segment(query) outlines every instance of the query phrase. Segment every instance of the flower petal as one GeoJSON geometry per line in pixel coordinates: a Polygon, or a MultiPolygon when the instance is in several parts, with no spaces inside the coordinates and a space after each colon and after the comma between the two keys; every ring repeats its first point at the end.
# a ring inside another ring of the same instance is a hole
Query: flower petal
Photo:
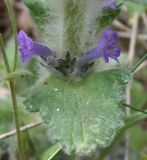
{"type": "Polygon", "coordinates": [[[117,44],[118,39],[119,41],[119,35],[115,32],[113,32],[113,31],[109,29],[105,29],[102,34],[100,38],[96,47],[91,49],[91,50],[88,51],[79,58],[80,63],[87,62],[94,60],[98,58],[103,57],[103,58],[106,64],[107,63],[109,62],[109,58],[111,58],[117,61],[119,60],[117,59],[120,55],[121,51],[121,49],[117,44]]]}
{"type": "Polygon", "coordinates": [[[117,8],[115,2],[115,0],[108,0],[107,5],[106,3],[106,7],[111,8],[109,9],[116,10],[117,8]]]}
{"type": "Polygon", "coordinates": [[[18,35],[17,37],[18,39],[18,44],[20,47],[19,52],[20,50],[21,60],[24,62],[28,61],[31,57],[32,59],[32,56],[36,55],[44,57],[49,57],[47,56],[53,55],[53,53],[50,48],[49,48],[46,46],[33,41],[31,38],[29,38],[27,34],[22,30],[21,30],[18,35]]]}

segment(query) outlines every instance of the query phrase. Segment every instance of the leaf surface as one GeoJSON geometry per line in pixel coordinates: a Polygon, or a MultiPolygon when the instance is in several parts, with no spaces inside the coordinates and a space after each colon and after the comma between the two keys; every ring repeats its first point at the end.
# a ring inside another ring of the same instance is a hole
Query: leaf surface
{"type": "Polygon", "coordinates": [[[35,0],[31,1],[29,0],[25,0],[25,4],[27,5],[30,10],[31,14],[37,25],[40,33],[41,41],[47,44],[52,50],[61,55],[65,54],[69,51],[71,55],[78,55],[88,50],[96,45],[101,31],[104,27],[108,25],[117,17],[119,13],[119,9],[115,11],[108,9],[107,5],[109,4],[109,0],[52,0],[35,0]]]}
{"type": "Polygon", "coordinates": [[[52,76],[40,83],[35,85],[32,89],[25,92],[23,95],[27,97],[24,102],[24,103],[29,111],[34,111],[39,112],[43,119],[45,123],[47,123],[50,129],[50,139],[57,141],[62,145],[66,153],[76,152],[76,153],[81,155],[85,155],[90,153],[96,149],[96,147],[104,147],[109,146],[116,134],[119,128],[123,127],[123,114],[120,108],[120,103],[124,98],[122,89],[124,85],[129,81],[130,75],[128,71],[120,69],[114,69],[100,72],[85,77],[79,81],[73,81],[62,79],[58,77],[52,76]]]}

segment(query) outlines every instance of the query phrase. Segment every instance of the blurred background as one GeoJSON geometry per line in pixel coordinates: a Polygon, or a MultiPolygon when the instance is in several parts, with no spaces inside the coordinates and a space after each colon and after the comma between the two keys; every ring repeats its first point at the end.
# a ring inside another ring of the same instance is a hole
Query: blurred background
{"type": "MultiPolygon", "coordinates": [[[[114,30],[118,32],[121,38],[120,40],[120,44],[123,49],[123,55],[121,58],[121,63],[128,65],[132,65],[139,61],[144,54],[147,50],[147,6],[139,5],[135,3],[127,2],[122,7],[121,13],[116,20],[114,20],[110,27],[114,30]]],[[[101,152],[101,159],[112,160],[124,160],[129,152],[128,160],[147,160],[147,119],[144,120],[128,129],[129,135],[130,136],[126,136],[126,132],[121,136],[115,142],[108,150],[100,150],[98,149],[96,153],[88,157],[79,157],[74,155],[68,156],[61,151],[54,159],[59,160],[98,160],[98,156],[101,152]]],[[[25,126],[22,136],[23,142],[23,148],[25,152],[26,159],[33,160],[39,159],[39,155],[45,152],[51,145],[47,135],[48,131],[47,127],[41,123],[41,119],[37,113],[28,113],[22,103],[22,99],[18,97],[19,110],[19,114],[21,119],[21,126],[25,126]]],[[[15,133],[11,132],[15,127],[13,120],[13,116],[11,99],[8,84],[0,82],[0,160],[18,160],[18,152],[15,133]]],[[[134,79],[131,85],[128,89],[131,93],[126,96],[129,103],[131,101],[132,106],[143,110],[147,109],[147,59],[142,64],[136,71],[134,75],[134,79]]],[[[29,9],[24,5],[23,0],[13,0],[13,6],[15,13],[18,28],[18,32],[21,29],[28,33],[29,36],[36,40],[38,39],[39,35],[37,28],[29,13],[29,9]]],[[[4,39],[7,54],[9,58],[10,64],[13,59],[13,55],[12,50],[14,50],[14,38],[12,34],[11,24],[7,10],[5,5],[4,0],[0,0],[0,31],[4,39]]],[[[28,78],[21,77],[17,79],[17,93],[19,93],[27,87],[31,86],[35,81],[28,78]]],[[[35,74],[37,71],[37,66],[36,61],[32,60],[26,64],[18,63],[18,67],[31,70],[35,74]]],[[[2,58],[0,53],[0,77],[2,77],[5,72],[5,69],[2,58]]],[[[43,11],[38,7],[36,9],[38,13],[43,11]]]]}

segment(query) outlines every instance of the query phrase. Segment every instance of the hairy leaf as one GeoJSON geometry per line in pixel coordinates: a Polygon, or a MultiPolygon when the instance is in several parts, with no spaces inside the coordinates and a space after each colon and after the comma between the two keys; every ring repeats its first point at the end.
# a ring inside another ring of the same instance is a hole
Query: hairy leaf
{"type": "Polygon", "coordinates": [[[123,95],[122,88],[125,83],[127,83],[130,75],[126,70],[118,69],[114,69],[96,73],[92,75],[85,77],[79,81],[71,81],[57,77],[51,76],[47,79],[41,83],[35,85],[32,89],[25,92],[23,95],[27,97],[24,102],[24,103],[29,111],[35,111],[39,112],[43,119],[45,123],[47,123],[50,129],[50,138],[57,141],[62,144],[67,154],[68,153],[75,152],[78,154],[83,155],[88,154],[96,149],[96,147],[106,147],[111,143],[117,132],[117,130],[123,126],[123,114],[120,108],[120,103],[123,99],[123,95]]]}
{"type": "Polygon", "coordinates": [[[114,147],[115,144],[119,142],[120,137],[124,134],[125,131],[133,126],[134,126],[139,123],[143,120],[147,118],[147,114],[141,113],[136,113],[132,114],[130,117],[126,117],[125,120],[125,126],[123,127],[122,128],[119,133],[115,138],[112,144],[110,144],[112,145],[102,150],[101,153],[100,153],[98,158],[100,159],[98,160],[103,160],[114,147]]]}
{"type": "Polygon", "coordinates": [[[40,31],[40,35],[45,43],[52,49],[61,55],[66,54],[68,50],[72,55],[80,54],[86,51],[94,46],[98,42],[99,33],[102,29],[104,27],[108,25],[115,19],[119,12],[114,10],[109,9],[109,11],[106,11],[107,5],[110,0],[53,0],[35,0],[31,1],[29,0],[25,0],[26,4],[30,10],[34,19],[37,24],[40,31]]]}

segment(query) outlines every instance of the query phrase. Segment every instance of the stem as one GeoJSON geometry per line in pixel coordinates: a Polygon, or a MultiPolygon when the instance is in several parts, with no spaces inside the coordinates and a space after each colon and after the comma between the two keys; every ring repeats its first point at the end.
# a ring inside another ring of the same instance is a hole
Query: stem
{"type": "Polygon", "coordinates": [[[15,36],[15,53],[14,58],[13,71],[17,70],[16,69],[17,62],[18,52],[18,47],[17,43],[18,45],[17,40],[17,28],[15,16],[13,11],[12,2],[9,1],[11,0],[5,0],[5,2],[10,18],[13,32],[15,36]]]}
{"type": "Polygon", "coordinates": [[[16,99],[15,88],[14,81],[10,80],[12,81],[9,81],[10,88],[12,101],[13,105],[13,110],[15,122],[16,129],[16,133],[18,144],[20,156],[21,159],[24,160],[24,156],[22,146],[21,138],[20,125],[19,117],[18,112],[17,100],[16,99]]]}
{"type": "MultiPolygon", "coordinates": [[[[20,155],[21,160],[24,160],[23,152],[22,147],[21,141],[20,126],[19,121],[17,102],[16,98],[15,89],[14,81],[12,80],[10,81],[9,82],[10,88],[12,101],[13,105],[13,111],[15,123],[17,136],[18,147],[20,155]]],[[[3,40],[1,34],[0,35],[0,47],[4,61],[5,66],[7,71],[7,73],[11,73],[11,72],[7,56],[5,51],[4,46],[3,40]]]]}
{"type": "Polygon", "coordinates": [[[121,104],[127,107],[137,111],[142,113],[147,114],[147,112],[136,108],[131,106],[132,105],[130,105],[123,103],[121,104]]]}
{"type": "Polygon", "coordinates": [[[2,40],[2,36],[0,33],[0,47],[2,55],[6,69],[7,73],[10,73],[11,72],[8,60],[4,47],[3,38],[2,40]]]}
{"type": "Polygon", "coordinates": [[[46,151],[45,150],[45,154],[44,152],[43,155],[39,158],[42,160],[51,160],[60,152],[62,148],[60,144],[58,143],[57,143],[53,145],[46,151]]]}
{"type": "Polygon", "coordinates": [[[135,72],[135,71],[142,63],[147,57],[147,52],[138,63],[133,67],[131,71],[132,73],[135,72]]]}

